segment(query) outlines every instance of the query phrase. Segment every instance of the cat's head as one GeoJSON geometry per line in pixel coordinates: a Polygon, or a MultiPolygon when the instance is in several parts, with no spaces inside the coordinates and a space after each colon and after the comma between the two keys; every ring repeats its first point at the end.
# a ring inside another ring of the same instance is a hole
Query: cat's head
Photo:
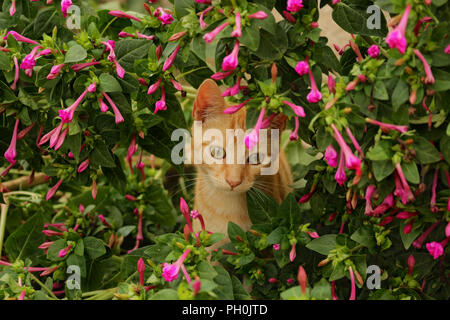
{"type": "MultiPolygon", "coordinates": [[[[192,144],[193,152],[200,152],[205,156],[211,157],[215,163],[209,165],[204,161],[200,164],[196,164],[197,170],[202,174],[198,179],[206,179],[214,186],[223,192],[244,193],[250,189],[261,174],[261,169],[270,166],[272,161],[278,161],[278,152],[272,155],[271,134],[271,129],[278,129],[280,134],[285,129],[286,117],[281,114],[274,117],[268,129],[267,140],[267,147],[258,150],[258,146],[249,151],[244,144],[244,140],[246,132],[246,111],[244,107],[234,114],[225,114],[224,111],[227,107],[221,91],[215,81],[208,79],[199,87],[193,108],[193,117],[197,124],[201,124],[203,138],[200,144],[192,144]],[[213,131],[210,138],[205,138],[205,132],[211,132],[211,128],[221,133],[224,141],[218,140],[213,131]]],[[[194,124],[192,135],[196,141],[196,135],[201,135],[194,124]]],[[[280,140],[277,139],[278,148],[280,140]]]]}

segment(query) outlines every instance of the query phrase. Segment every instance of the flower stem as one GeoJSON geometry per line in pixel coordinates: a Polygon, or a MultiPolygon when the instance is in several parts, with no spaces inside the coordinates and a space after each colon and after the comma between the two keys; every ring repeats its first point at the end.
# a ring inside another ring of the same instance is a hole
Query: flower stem
{"type": "Polygon", "coordinates": [[[102,31],[100,35],[101,38],[104,33],[110,26],[114,21],[118,19],[117,17],[114,17],[105,27],[102,31]]]}
{"type": "Polygon", "coordinates": [[[31,273],[29,273],[32,279],[36,281],[41,287],[44,290],[54,299],[59,300],[54,293],[39,280],[36,276],[31,273]]]}

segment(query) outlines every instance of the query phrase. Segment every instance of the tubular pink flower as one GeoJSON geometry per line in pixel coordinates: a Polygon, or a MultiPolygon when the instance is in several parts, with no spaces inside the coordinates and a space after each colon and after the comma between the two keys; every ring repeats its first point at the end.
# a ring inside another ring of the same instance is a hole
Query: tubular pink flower
{"type": "Polygon", "coordinates": [[[16,56],[13,57],[15,68],[15,74],[13,84],[12,83],[11,88],[12,90],[16,90],[17,88],[17,83],[19,79],[19,69],[18,60],[16,56]]]}
{"type": "Polygon", "coordinates": [[[407,42],[405,35],[406,28],[408,21],[411,8],[411,4],[408,4],[405,9],[400,22],[396,28],[390,31],[387,37],[386,36],[386,41],[390,48],[396,48],[400,53],[404,54],[406,50],[407,42]]]}
{"type": "Polygon", "coordinates": [[[162,276],[166,282],[171,282],[178,278],[179,271],[185,260],[190,252],[190,249],[187,249],[180,257],[175,263],[171,264],[165,263],[163,269],[162,276]]]}
{"type": "Polygon", "coordinates": [[[298,204],[300,204],[308,202],[310,199],[314,194],[316,190],[315,189],[314,187],[312,191],[311,191],[307,194],[303,196],[299,199],[298,204]]]}
{"type": "Polygon", "coordinates": [[[168,58],[166,60],[164,63],[162,70],[164,72],[166,71],[172,66],[175,59],[180,49],[180,45],[178,45],[168,58]]]}
{"type": "Polygon", "coordinates": [[[159,14],[157,18],[162,22],[162,25],[167,25],[172,23],[174,19],[171,15],[165,12],[163,8],[159,7],[157,9],[159,12],[159,14]]]}
{"type": "Polygon", "coordinates": [[[119,10],[115,10],[113,11],[109,11],[108,13],[113,16],[120,18],[124,18],[131,19],[136,21],[141,22],[141,19],[138,18],[124,12],[119,10]]]}
{"type": "Polygon", "coordinates": [[[36,62],[35,57],[39,49],[43,47],[40,46],[35,46],[29,54],[25,56],[25,57],[22,61],[21,65],[20,66],[21,69],[31,69],[35,66],[36,62]]]}
{"type": "Polygon", "coordinates": [[[82,63],[73,65],[70,67],[73,71],[78,72],[82,70],[91,66],[100,64],[102,62],[96,61],[91,61],[93,62],[82,63]]]}
{"type": "Polygon", "coordinates": [[[48,230],[44,230],[41,232],[45,235],[50,237],[51,236],[63,236],[63,233],[58,231],[48,230]]]}
{"type": "Polygon", "coordinates": [[[436,205],[436,191],[438,179],[438,175],[439,169],[436,169],[434,175],[432,187],[432,194],[430,202],[430,208],[431,212],[436,213],[440,210],[439,209],[436,205]]]}
{"type": "Polygon", "coordinates": [[[59,76],[60,73],[62,68],[66,65],[64,64],[60,64],[52,67],[50,73],[46,76],[47,80],[52,80],[59,76]]]}
{"type": "Polygon", "coordinates": [[[195,0],[195,2],[203,4],[211,4],[212,0],[195,0]]]}
{"type": "Polygon", "coordinates": [[[63,124],[64,123],[68,123],[72,122],[74,114],[74,113],[88,92],[87,88],[77,99],[71,106],[65,109],[60,109],[59,112],[59,116],[61,119],[63,124]]]}
{"type": "Polygon", "coordinates": [[[79,166],[77,170],[78,173],[82,173],[84,171],[88,168],[90,163],[90,159],[86,159],[86,160],[82,162],[79,166]]]}
{"type": "Polygon", "coordinates": [[[38,57],[48,55],[52,54],[52,53],[51,49],[46,49],[42,50],[36,54],[36,58],[40,58],[38,57]]]}
{"type": "Polygon", "coordinates": [[[345,158],[344,153],[341,149],[340,154],[340,156],[339,165],[335,175],[335,179],[340,186],[341,186],[347,181],[347,177],[345,171],[345,158]]]}
{"type": "Polygon", "coordinates": [[[70,0],[62,0],[61,3],[61,9],[63,17],[67,17],[68,10],[72,5],[72,1],[70,0]]]}
{"type": "Polygon", "coordinates": [[[119,31],[118,37],[124,38],[129,37],[133,38],[136,36],[134,35],[133,34],[122,31],[120,33],[119,31]]]}
{"type": "Polygon", "coordinates": [[[390,223],[394,220],[394,217],[390,216],[388,216],[382,220],[382,221],[377,225],[382,226],[386,225],[390,223]]]}
{"type": "Polygon", "coordinates": [[[38,42],[31,39],[25,37],[15,31],[10,31],[4,36],[3,40],[7,40],[8,36],[11,35],[18,41],[20,42],[24,42],[32,44],[39,44],[38,42]]]}
{"type": "Polygon", "coordinates": [[[432,259],[437,259],[441,256],[442,256],[444,252],[444,248],[441,243],[437,242],[426,243],[426,248],[431,256],[434,258],[432,259]]]}
{"type": "Polygon", "coordinates": [[[341,150],[344,154],[345,158],[345,164],[346,168],[353,170],[356,170],[357,174],[360,172],[361,160],[356,157],[353,153],[350,148],[345,141],[341,134],[337,129],[334,124],[330,124],[334,132],[334,137],[337,142],[340,146],[341,150]]]}
{"type": "Polygon", "coordinates": [[[182,85],[178,82],[172,79],[170,79],[171,82],[174,88],[179,91],[183,91],[182,85]]]}
{"type": "Polygon", "coordinates": [[[289,258],[292,263],[295,259],[296,255],[296,245],[294,242],[294,245],[293,243],[289,254],[289,258]]]}
{"type": "Polygon", "coordinates": [[[249,19],[258,19],[262,20],[267,18],[268,16],[266,12],[262,11],[258,11],[254,13],[249,15],[248,16],[249,19]]]}
{"type": "Polygon", "coordinates": [[[370,57],[374,59],[378,59],[379,57],[380,50],[379,46],[374,44],[375,45],[370,46],[367,52],[370,57]]]}
{"type": "Polygon", "coordinates": [[[222,93],[222,97],[231,96],[233,96],[239,93],[240,91],[240,85],[241,79],[242,78],[238,77],[236,82],[232,87],[228,88],[222,93]]]}
{"type": "Polygon", "coordinates": [[[445,233],[446,237],[450,237],[450,222],[449,222],[446,227],[445,229],[445,233]]]}
{"type": "MultiPolygon", "coordinates": [[[[26,294],[26,290],[22,290],[18,298],[19,301],[21,301],[25,299],[26,294]]],[[[14,1],[13,3],[15,3],[14,1]]]]}
{"type": "Polygon", "coordinates": [[[115,123],[118,124],[124,121],[124,119],[119,110],[112,99],[111,99],[107,93],[103,92],[102,91],[102,95],[106,98],[110,105],[113,110],[115,117],[115,123]]]}
{"type": "Polygon", "coordinates": [[[250,98],[241,103],[240,104],[231,106],[225,109],[224,112],[226,114],[231,114],[235,113],[244,107],[251,99],[252,98],[250,98]]]}
{"type": "Polygon", "coordinates": [[[221,31],[227,27],[230,23],[231,22],[227,22],[219,26],[212,31],[204,35],[203,38],[206,43],[211,43],[221,31]]]}
{"type": "Polygon", "coordinates": [[[101,112],[107,112],[108,110],[108,108],[107,103],[106,105],[101,97],[99,98],[98,99],[99,103],[101,112]]]}
{"type": "Polygon", "coordinates": [[[61,178],[47,193],[46,196],[46,201],[49,201],[54,195],[60,186],[63,181],[61,178]]]}
{"type": "Polygon", "coordinates": [[[354,275],[351,265],[349,268],[350,279],[351,281],[351,292],[349,300],[356,300],[356,287],[355,282],[354,275]]]}
{"type": "Polygon", "coordinates": [[[294,119],[295,123],[295,127],[293,131],[291,133],[289,137],[290,141],[297,141],[299,137],[298,135],[299,125],[299,120],[298,116],[295,116],[294,119]]]}
{"type": "Polygon", "coordinates": [[[180,210],[183,215],[184,216],[189,228],[190,232],[194,232],[193,231],[192,225],[190,217],[189,207],[184,199],[185,198],[180,197],[180,210]]]}
{"type": "Polygon", "coordinates": [[[199,19],[200,26],[202,30],[206,28],[209,25],[204,22],[204,15],[213,9],[213,7],[211,6],[209,7],[203,11],[201,13],[199,19]]]}
{"type": "MultiPolygon", "coordinates": [[[[261,124],[261,128],[259,129],[265,129],[269,128],[271,124],[273,119],[275,118],[276,114],[272,114],[272,115],[264,119],[261,124]]],[[[248,99],[248,100],[252,100],[250,99],[252,98],[248,99]]]]}
{"type": "Polygon", "coordinates": [[[302,0],[288,0],[287,3],[286,9],[291,12],[297,12],[303,8],[304,6],[302,2],[302,0]]]}
{"type": "Polygon", "coordinates": [[[198,279],[196,279],[192,285],[193,287],[193,295],[195,296],[200,292],[201,288],[201,281],[198,279]]]}
{"type": "Polygon", "coordinates": [[[415,260],[413,255],[411,254],[408,258],[407,262],[408,266],[408,275],[412,275],[414,266],[415,264],[415,260]]]}
{"type": "Polygon", "coordinates": [[[290,107],[294,112],[297,116],[301,117],[305,117],[306,115],[304,111],[303,107],[293,104],[293,103],[286,100],[283,100],[282,102],[290,107]]]}
{"type": "Polygon", "coordinates": [[[383,203],[376,207],[373,211],[373,216],[378,216],[386,212],[389,208],[393,207],[394,204],[393,195],[392,193],[389,193],[384,200],[383,203]]]}
{"type": "Polygon", "coordinates": [[[130,168],[131,173],[133,173],[132,156],[136,153],[138,149],[138,145],[136,145],[136,134],[134,134],[131,142],[128,149],[126,157],[128,164],[130,168]]]}
{"type": "Polygon", "coordinates": [[[285,19],[294,24],[296,24],[296,20],[292,14],[287,11],[283,10],[283,15],[285,18],[285,19]]]}
{"type": "Polygon", "coordinates": [[[427,230],[414,241],[412,245],[417,249],[419,249],[421,248],[423,243],[427,238],[432,231],[440,224],[441,220],[437,220],[439,221],[434,222],[427,230]]]}
{"type": "Polygon", "coordinates": [[[450,54],[450,44],[448,45],[447,46],[444,50],[445,55],[446,54],[450,54]]]}
{"type": "Polygon", "coordinates": [[[281,247],[281,245],[279,244],[273,244],[273,246],[272,246],[275,251],[279,251],[281,247]]]}
{"type": "Polygon", "coordinates": [[[161,99],[156,102],[155,107],[154,114],[155,114],[159,111],[163,111],[167,109],[165,94],[165,90],[164,86],[161,86],[161,92],[162,90],[161,99]]]}
{"type": "Polygon", "coordinates": [[[315,103],[319,102],[322,98],[322,94],[321,93],[318,89],[311,71],[310,68],[308,71],[311,84],[311,90],[309,94],[307,96],[307,101],[310,103],[315,103]]]}
{"type": "Polygon", "coordinates": [[[331,283],[332,299],[333,300],[339,300],[335,292],[335,281],[332,281],[331,283]]]}
{"type": "Polygon", "coordinates": [[[238,57],[239,51],[239,42],[237,39],[233,49],[231,53],[225,57],[224,58],[222,62],[222,69],[225,71],[235,70],[237,67],[239,63],[238,57]]]}
{"type": "Polygon", "coordinates": [[[302,76],[308,73],[309,69],[309,65],[307,60],[303,60],[298,62],[295,68],[295,71],[301,76],[302,76]]]}
{"type": "Polygon", "coordinates": [[[306,232],[308,235],[309,236],[314,239],[320,238],[320,237],[317,232],[313,232],[307,231],[306,232]]]}
{"type": "Polygon", "coordinates": [[[102,41],[101,43],[105,45],[107,53],[109,51],[108,60],[114,64],[116,71],[117,75],[121,78],[123,78],[125,73],[125,71],[122,66],[118,63],[115,53],[114,48],[115,50],[115,42],[112,40],[108,40],[110,41],[102,41]]]}
{"type": "Polygon", "coordinates": [[[62,129],[64,125],[65,124],[61,121],[60,125],[58,125],[53,131],[52,129],[53,134],[49,137],[50,141],[50,147],[53,148],[56,144],[60,135],[62,129]]]}
{"type": "Polygon", "coordinates": [[[212,75],[211,78],[212,79],[218,81],[218,80],[222,80],[226,78],[232,74],[234,73],[234,68],[233,70],[226,72],[218,72],[212,75]]]}
{"type": "Polygon", "coordinates": [[[92,197],[95,201],[98,192],[97,185],[97,183],[95,179],[92,183],[91,191],[92,197]]]}
{"type": "Polygon", "coordinates": [[[328,76],[328,88],[331,93],[335,94],[336,90],[336,84],[334,79],[330,73],[328,76]]]}
{"type": "Polygon", "coordinates": [[[60,258],[64,258],[67,255],[69,251],[72,247],[72,245],[69,245],[69,246],[65,248],[60,250],[58,254],[59,259],[60,258]]]}
{"type": "Polygon", "coordinates": [[[435,79],[432,72],[430,67],[424,56],[422,54],[418,49],[415,49],[413,50],[416,56],[420,59],[423,64],[425,72],[425,76],[424,83],[427,84],[433,84],[435,81],[435,79]]]}
{"type": "Polygon", "coordinates": [[[10,16],[13,16],[16,12],[16,0],[13,0],[11,6],[9,10],[10,16]]]}
{"type": "Polygon", "coordinates": [[[137,269],[139,276],[139,282],[142,287],[144,285],[145,269],[145,263],[143,259],[141,258],[140,258],[137,263],[137,269]]]}
{"type": "Polygon", "coordinates": [[[122,80],[125,74],[125,69],[119,64],[117,60],[113,60],[115,61],[112,63],[114,63],[117,75],[118,75],[122,80]]]}
{"type": "Polygon", "coordinates": [[[327,162],[329,166],[333,167],[333,168],[337,166],[338,162],[338,154],[337,152],[332,145],[331,143],[326,149],[325,151],[324,158],[327,162]]]}
{"type": "Polygon", "coordinates": [[[371,200],[373,195],[376,191],[376,187],[372,185],[370,185],[366,188],[365,195],[365,199],[366,203],[365,210],[365,214],[370,216],[371,214],[372,216],[373,210],[371,200]]]}
{"type": "Polygon", "coordinates": [[[10,163],[14,165],[16,162],[17,152],[16,148],[17,140],[17,135],[18,127],[20,120],[16,119],[14,128],[13,133],[9,147],[7,149],[4,154],[5,159],[10,163]]]}
{"type": "Polygon", "coordinates": [[[244,140],[246,145],[249,150],[252,150],[259,140],[259,131],[261,128],[265,113],[265,107],[263,107],[260,113],[256,124],[252,131],[247,135],[245,136],[245,140],[244,140]]]}
{"type": "Polygon", "coordinates": [[[355,148],[358,152],[362,159],[364,158],[364,155],[360,146],[358,142],[352,133],[351,129],[348,127],[346,127],[346,131],[355,148]]]}
{"type": "Polygon", "coordinates": [[[242,36],[241,21],[241,16],[239,10],[235,15],[235,29],[232,31],[231,36],[234,37],[240,37],[242,36]]]}
{"type": "MultiPolygon", "coordinates": [[[[433,18],[428,16],[419,20],[416,24],[415,29],[414,27],[414,32],[415,36],[418,36],[419,34],[420,29],[423,23],[431,22],[433,19],[433,18]]],[[[425,28],[426,31],[428,24],[425,28]]]]}
{"type": "Polygon", "coordinates": [[[408,130],[408,126],[402,125],[395,125],[381,122],[373,119],[367,118],[366,117],[366,122],[371,123],[371,124],[380,126],[382,130],[386,131],[391,130],[395,130],[402,133],[406,133],[408,130]]]}
{"type": "Polygon", "coordinates": [[[66,127],[58,138],[54,146],[54,150],[56,151],[57,150],[62,146],[69,131],[69,126],[66,126],[66,127]]]}
{"type": "Polygon", "coordinates": [[[38,249],[47,249],[55,242],[49,241],[47,241],[38,246],[38,249]]]}
{"type": "Polygon", "coordinates": [[[413,194],[410,189],[405,177],[401,166],[398,162],[395,166],[396,171],[401,182],[403,187],[403,191],[405,196],[402,199],[403,203],[405,204],[410,201],[413,201],[415,198],[413,194]]]}
{"type": "Polygon", "coordinates": [[[159,87],[161,83],[162,79],[160,77],[157,82],[149,86],[147,93],[148,94],[150,95],[154,93],[159,87]]]}

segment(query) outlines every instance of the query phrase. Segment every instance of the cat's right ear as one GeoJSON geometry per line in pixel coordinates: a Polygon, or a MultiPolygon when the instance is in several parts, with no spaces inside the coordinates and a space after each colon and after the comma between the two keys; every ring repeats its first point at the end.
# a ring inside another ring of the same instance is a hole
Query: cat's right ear
{"type": "Polygon", "coordinates": [[[193,118],[198,121],[203,121],[207,119],[212,116],[217,117],[215,116],[223,115],[223,111],[225,110],[225,101],[223,97],[222,98],[222,93],[219,87],[213,79],[207,79],[202,83],[197,92],[197,96],[194,102],[193,111],[193,118]]]}

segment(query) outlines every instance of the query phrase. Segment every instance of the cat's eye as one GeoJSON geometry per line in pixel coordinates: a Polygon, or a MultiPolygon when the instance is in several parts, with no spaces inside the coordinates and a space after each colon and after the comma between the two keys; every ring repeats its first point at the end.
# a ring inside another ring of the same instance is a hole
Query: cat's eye
{"type": "Polygon", "coordinates": [[[247,160],[248,163],[254,165],[258,165],[262,163],[265,159],[265,155],[261,153],[252,153],[254,154],[250,154],[247,160]]]}
{"type": "Polygon", "coordinates": [[[224,149],[218,146],[212,146],[210,147],[211,155],[212,157],[219,160],[222,159],[224,159],[226,154],[224,149]]]}

